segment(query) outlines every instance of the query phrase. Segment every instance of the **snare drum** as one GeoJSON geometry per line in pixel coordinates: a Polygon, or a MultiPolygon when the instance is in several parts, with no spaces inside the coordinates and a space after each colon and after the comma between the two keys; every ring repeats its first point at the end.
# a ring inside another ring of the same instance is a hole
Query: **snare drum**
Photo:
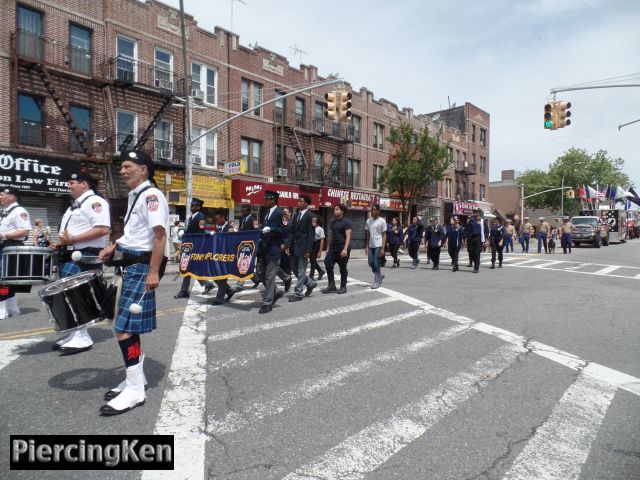
{"type": "Polygon", "coordinates": [[[0,283],[10,285],[32,285],[51,281],[54,277],[54,266],[55,256],[52,249],[48,247],[22,246],[10,246],[2,249],[2,259],[0,283]]]}
{"type": "Polygon", "coordinates": [[[39,290],[39,295],[50,316],[50,319],[58,332],[66,332],[78,330],[82,327],[94,324],[107,318],[104,306],[107,295],[107,285],[102,275],[92,272],[84,272],[79,274],[59,280],[39,290]]]}

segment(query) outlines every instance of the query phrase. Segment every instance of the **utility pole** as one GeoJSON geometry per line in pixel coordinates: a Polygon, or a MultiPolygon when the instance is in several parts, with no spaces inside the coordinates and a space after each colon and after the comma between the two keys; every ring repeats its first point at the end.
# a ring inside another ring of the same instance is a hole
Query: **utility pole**
{"type": "Polygon", "coordinates": [[[192,199],[192,160],[190,155],[192,142],[191,138],[192,122],[192,118],[190,90],[191,85],[190,78],[188,74],[187,57],[187,49],[184,7],[183,0],[180,0],[180,16],[182,48],[183,74],[183,90],[186,102],[185,108],[186,112],[185,145],[185,178],[186,196],[185,215],[189,215],[191,199],[192,199]]]}

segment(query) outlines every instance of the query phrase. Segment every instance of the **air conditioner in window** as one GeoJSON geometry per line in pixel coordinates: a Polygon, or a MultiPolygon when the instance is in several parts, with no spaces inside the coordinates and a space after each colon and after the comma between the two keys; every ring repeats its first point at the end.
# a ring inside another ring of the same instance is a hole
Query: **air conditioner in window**
{"type": "Polygon", "coordinates": [[[288,175],[288,170],[285,168],[277,168],[276,171],[276,176],[281,177],[287,177],[288,175]]]}
{"type": "Polygon", "coordinates": [[[195,90],[191,90],[191,97],[195,100],[203,101],[204,97],[204,93],[202,90],[194,89],[195,90]]]}
{"type": "Polygon", "coordinates": [[[172,90],[173,89],[171,81],[164,79],[155,79],[155,85],[156,87],[168,90],[172,90]]]}

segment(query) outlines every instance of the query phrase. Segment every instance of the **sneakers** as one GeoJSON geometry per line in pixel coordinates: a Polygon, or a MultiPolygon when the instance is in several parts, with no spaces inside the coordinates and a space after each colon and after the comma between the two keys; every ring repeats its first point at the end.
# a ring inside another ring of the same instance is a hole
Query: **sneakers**
{"type": "Polygon", "coordinates": [[[92,348],[93,342],[86,328],[84,328],[73,333],[71,339],[63,344],[59,348],[60,352],[64,354],[79,353],[88,350],[92,348]]]}

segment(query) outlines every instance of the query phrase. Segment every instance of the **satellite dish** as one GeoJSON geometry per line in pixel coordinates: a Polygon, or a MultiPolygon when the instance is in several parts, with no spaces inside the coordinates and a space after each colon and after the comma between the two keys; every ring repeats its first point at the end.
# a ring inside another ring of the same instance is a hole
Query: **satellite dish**
{"type": "Polygon", "coordinates": [[[440,113],[438,113],[432,117],[433,122],[434,121],[438,121],[440,117],[440,113]]]}

